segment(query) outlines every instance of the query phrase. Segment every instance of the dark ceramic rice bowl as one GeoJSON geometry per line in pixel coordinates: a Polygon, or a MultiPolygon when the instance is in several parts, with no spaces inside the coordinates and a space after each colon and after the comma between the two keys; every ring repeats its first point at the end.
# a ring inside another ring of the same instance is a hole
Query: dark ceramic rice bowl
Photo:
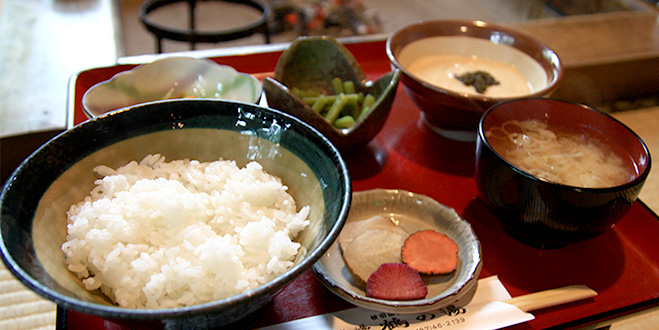
{"type": "Polygon", "coordinates": [[[87,121],[59,135],[44,145],[22,163],[7,181],[0,197],[2,231],[0,245],[3,259],[9,270],[26,286],[65,309],[127,322],[145,321],[161,323],[168,327],[202,328],[227,324],[243,318],[269,302],[284,286],[310,267],[330,247],[346,220],[351,201],[351,184],[346,167],[337,149],[316,130],[296,119],[279,111],[239,102],[197,99],[154,102],[120,110],[87,121]],[[96,165],[120,166],[131,160],[140,160],[148,153],[161,153],[169,160],[187,158],[211,161],[218,157],[235,160],[240,167],[250,160],[258,160],[267,172],[281,177],[298,204],[311,206],[311,223],[297,239],[307,250],[306,256],[299,258],[293,267],[270,282],[248,292],[222,300],[187,307],[164,309],[127,309],[113,304],[100,294],[84,290],[75,276],[66,269],[60,246],[66,236],[66,209],[89,193],[94,181],[92,170],[96,165]]]}

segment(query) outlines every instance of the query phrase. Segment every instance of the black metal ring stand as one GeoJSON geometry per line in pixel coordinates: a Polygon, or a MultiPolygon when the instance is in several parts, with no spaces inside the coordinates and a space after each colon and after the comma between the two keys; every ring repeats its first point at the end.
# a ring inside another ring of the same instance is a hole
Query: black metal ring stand
{"type": "Polygon", "coordinates": [[[162,53],[162,39],[166,39],[178,41],[189,42],[192,50],[194,50],[196,43],[215,43],[233,40],[250,36],[257,33],[263,34],[265,38],[265,43],[270,43],[270,34],[268,26],[268,19],[270,11],[270,6],[260,0],[147,0],[140,6],[139,15],[141,22],[145,25],[146,29],[154,35],[156,40],[156,49],[158,53],[162,53]],[[259,19],[246,25],[237,28],[211,32],[200,32],[195,30],[195,17],[194,12],[198,1],[221,1],[245,5],[256,9],[262,13],[259,19]],[[189,5],[189,30],[180,30],[160,25],[149,18],[148,14],[157,9],[177,2],[187,2],[189,5]]]}

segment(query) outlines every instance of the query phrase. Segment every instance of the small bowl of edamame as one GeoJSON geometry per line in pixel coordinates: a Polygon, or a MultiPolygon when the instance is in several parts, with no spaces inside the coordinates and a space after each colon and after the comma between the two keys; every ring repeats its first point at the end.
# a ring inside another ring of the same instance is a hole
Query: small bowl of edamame
{"type": "Polygon", "coordinates": [[[392,70],[375,81],[368,80],[357,61],[347,48],[330,36],[319,37],[299,37],[283,52],[276,66],[273,78],[265,78],[262,83],[269,107],[288,113],[314,127],[324,135],[341,151],[347,151],[365,145],[379,133],[389,115],[401,74],[398,69],[392,70]]]}

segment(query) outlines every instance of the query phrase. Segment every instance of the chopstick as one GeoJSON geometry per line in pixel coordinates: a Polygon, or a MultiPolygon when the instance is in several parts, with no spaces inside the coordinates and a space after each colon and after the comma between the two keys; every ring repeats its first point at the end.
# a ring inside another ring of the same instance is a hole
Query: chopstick
{"type": "Polygon", "coordinates": [[[520,296],[504,301],[504,302],[515,306],[526,312],[532,311],[567,303],[589,298],[596,296],[597,292],[584,285],[573,285],[564,287],[546,290],[520,296]]]}

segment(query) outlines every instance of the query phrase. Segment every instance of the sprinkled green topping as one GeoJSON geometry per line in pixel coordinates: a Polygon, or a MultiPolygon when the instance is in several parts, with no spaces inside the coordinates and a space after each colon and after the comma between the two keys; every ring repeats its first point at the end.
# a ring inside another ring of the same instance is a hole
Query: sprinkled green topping
{"type": "Polygon", "coordinates": [[[485,93],[486,89],[491,86],[501,84],[492,75],[485,71],[480,70],[472,72],[467,72],[461,75],[455,76],[455,78],[459,80],[468,86],[473,86],[477,92],[481,94],[485,93]]]}

